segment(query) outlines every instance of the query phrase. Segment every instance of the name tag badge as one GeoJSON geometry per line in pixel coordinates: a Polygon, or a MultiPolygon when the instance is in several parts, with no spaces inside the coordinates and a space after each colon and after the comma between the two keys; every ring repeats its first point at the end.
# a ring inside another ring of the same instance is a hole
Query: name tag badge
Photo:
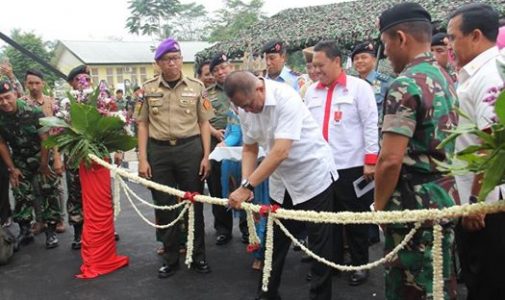
{"type": "Polygon", "coordinates": [[[343,116],[343,112],[339,110],[338,110],[334,112],[334,121],[337,125],[338,124],[341,122],[343,116]]]}

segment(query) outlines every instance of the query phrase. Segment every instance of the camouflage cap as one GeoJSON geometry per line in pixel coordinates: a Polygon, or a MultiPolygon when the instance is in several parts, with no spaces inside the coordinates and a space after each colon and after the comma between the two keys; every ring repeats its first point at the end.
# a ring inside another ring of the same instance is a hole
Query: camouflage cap
{"type": "Polygon", "coordinates": [[[212,73],[215,67],[223,63],[228,62],[228,58],[227,57],[223,52],[216,54],[212,59],[209,65],[209,69],[212,73]]]}
{"type": "Polygon", "coordinates": [[[432,38],[431,46],[447,46],[444,40],[447,36],[447,34],[443,32],[440,32],[433,35],[432,38]]]}
{"type": "Polygon", "coordinates": [[[355,46],[351,54],[351,58],[352,62],[354,60],[354,56],[361,53],[368,53],[374,56],[378,55],[377,54],[377,51],[374,46],[371,42],[363,42],[365,43],[361,43],[355,46]]]}
{"type": "Polygon", "coordinates": [[[0,94],[3,94],[8,92],[13,91],[13,87],[11,83],[8,81],[0,81],[0,94]]]}
{"type": "Polygon", "coordinates": [[[271,53],[278,53],[280,54],[285,53],[285,49],[282,41],[274,40],[269,42],[268,42],[264,45],[262,49],[262,53],[270,54],[271,53]]]}
{"type": "Polygon", "coordinates": [[[408,2],[403,2],[392,7],[382,12],[379,18],[379,29],[381,33],[394,26],[400,24],[408,22],[414,22],[419,21],[431,23],[431,16],[427,10],[418,3],[408,2]]]}
{"type": "Polygon", "coordinates": [[[90,73],[89,68],[85,65],[79,65],[71,70],[69,73],[67,77],[67,81],[69,82],[73,81],[74,78],[80,74],[85,74],[90,75],[90,73]]]}
{"type": "Polygon", "coordinates": [[[171,52],[180,52],[180,46],[178,42],[173,38],[167,38],[160,43],[156,50],[155,55],[155,60],[159,60],[164,54],[171,52]]]}

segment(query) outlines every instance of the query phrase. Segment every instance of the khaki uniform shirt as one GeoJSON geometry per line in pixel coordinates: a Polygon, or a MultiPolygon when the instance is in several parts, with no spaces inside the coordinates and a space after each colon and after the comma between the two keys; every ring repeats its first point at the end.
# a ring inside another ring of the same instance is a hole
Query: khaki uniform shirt
{"type": "Polygon", "coordinates": [[[26,101],[29,105],[36,106],[37,106],[41,108],[45,116],[48,117],[53,116],[53,108],[54,100],[52,97],[44,95],[42,97],[42,102],[40,102],[27,95],[21,98],[26,101]]]}
{"type": "Polygon", "coordinates": [[[196,79],[190,78],[182,75],[181,79],[173,89],[163,80],[162,76],[156,77],[144,83],[144,97],[145,99],[139,112],[138,121],[148,122],[149,137],[154,139],[166,141],[172,139],[184,138],[200,134],[200,130],[199,123],[210,120],[214,115],[211,103],[208,99],[204,85],[196,79]]]}

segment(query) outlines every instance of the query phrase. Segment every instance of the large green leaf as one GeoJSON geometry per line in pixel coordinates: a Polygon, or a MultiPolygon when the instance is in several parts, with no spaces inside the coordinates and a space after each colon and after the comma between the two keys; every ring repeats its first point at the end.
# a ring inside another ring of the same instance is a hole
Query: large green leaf
{"type": "Polygon", "coordinates": [[[495,104],[495,110],[500,123],[500,124],[505,125],[505,91],[500,93],[495,104]]]}
{"type": "Polygon", "coordinates": [[[69,126],[69,124],[62,119],[57,117],[43,117],[45,118],[40,118],[39,121],[40,125],[46,127],[53,127],[68,128],[69,126]]]}
{"type": "Polygon", "coordinates": [[[489,193],[498,185],[502,182],[505,175],[505,151],[500,150],[493,159],[493,163],[489,165],[489,167],[485,170],[484,174],[483,183],[479,195],[479,200],[484,201],[489,193]]]}

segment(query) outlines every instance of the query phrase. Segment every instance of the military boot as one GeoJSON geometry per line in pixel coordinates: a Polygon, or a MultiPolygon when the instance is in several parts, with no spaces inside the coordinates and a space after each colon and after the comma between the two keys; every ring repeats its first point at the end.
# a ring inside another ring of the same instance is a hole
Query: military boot
{"type": "Polygon", "coordinates": [[[23,221],[25,222],[20,222],[19,225],[20,229],[19,234],[16,239],[17,247],[23,246],[28,244],[34,241],[34,237],[32,232],[31,231],[31,226],[29,221],[23,221]]]}
{"type": "Polygon", "coordinates": [[[56,236],[56,223],[48,223],[47,226],[45,233],[46,235],[46,249],[50,249],[54,248],[58,246],[58,240],[56,236]]]}
{"type": "Polygon", "coordinates": [[[77,250],[81,249],[81,244],[82,226],[84,225],[80,224],[75,224],[74,226],[73,224],[74,230],[74,239],[72,242],[71,247],[73,250],[77,250]]]}

